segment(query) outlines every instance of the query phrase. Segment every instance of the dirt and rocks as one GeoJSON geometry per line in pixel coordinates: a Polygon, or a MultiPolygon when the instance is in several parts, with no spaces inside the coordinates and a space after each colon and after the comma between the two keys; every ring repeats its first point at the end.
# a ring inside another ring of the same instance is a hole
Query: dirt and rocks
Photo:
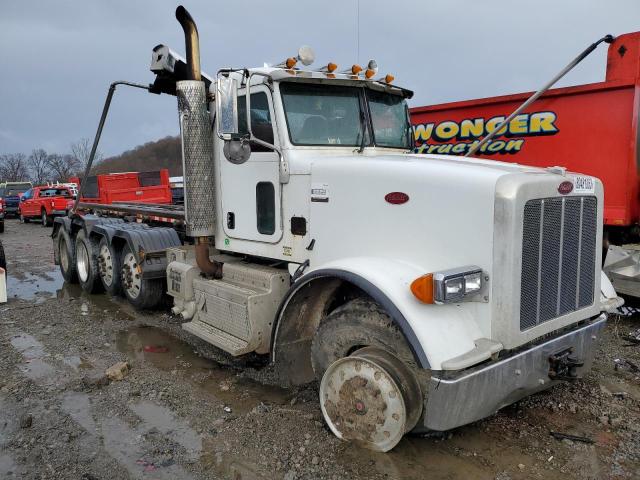
{"type": "Polygon", "coordinates": [[[640,346],[624,338],[640,326],[640,319],[611,317],[592,372],[584,380],[559,386],[520,402],[483,421],[444,434],[424,437],[408,436],[389,454],[376,454],[336,440],[322,421],[315,388],[284,389],[273,384],[269,367],[258,359],[234,360],[181,331],[180,322],[165,312],[137,313],[120,299],[85,295],[76,285],[65,285],[53,264],[50,230],[37,225],[8,221],[6,232],[0,236],[8,256],[9,303],[0,306],[0,479],[285,479],[475,479],[640,478],[640,346]],[[127,363],[115,380],[108,379],[104,371],[119,362],[127,363]],[[594,442],[552,436],[551,431],[582,437],[594,442]]]}

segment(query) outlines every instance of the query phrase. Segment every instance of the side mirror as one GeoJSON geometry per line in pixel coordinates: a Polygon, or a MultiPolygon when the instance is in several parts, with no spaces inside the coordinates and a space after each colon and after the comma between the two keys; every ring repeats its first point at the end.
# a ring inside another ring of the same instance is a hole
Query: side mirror
{"type": "Polygon", "coordinates": [[[26,201],[26,198],[23,196],[20,197],[20,202],[22,202],[26,201]]]}
{"type": "Polygon", "coordinates": [[[226,159],[233,164],[243,164],[248,160],[251,154],[251,149],[249,141],[243,138],[236,138],[229,140],[225,140],[223,150],[226,159]]]}
{"type": "Polygon", "coordinates": [[[224,76],[219,73],[217,78],[216,97],[217,134],[220,138],[226,141],[237,137],[239,132],[238,123],[237,88],[237,81],[229,76],[224,76]]]}

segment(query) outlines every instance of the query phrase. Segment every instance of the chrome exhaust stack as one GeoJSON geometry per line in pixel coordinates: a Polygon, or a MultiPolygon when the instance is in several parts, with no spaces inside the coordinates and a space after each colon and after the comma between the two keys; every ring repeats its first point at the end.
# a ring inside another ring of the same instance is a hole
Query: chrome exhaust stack
{"type": "Polygon", "coordinates": [[[195,249],[197,265],[204,274],[216,278],[222,278],[222,263],[211,261],[209,257],[209,239],[215,235],[216,219],[216,191],[213,152],[213,143],[210,119],[207,109],[207,99],[205,83],[201,78],[199,40],[196,24],[184,6],[179,6],[176,10],[176,18],[184,30],[186,50],[187,80],[176,81],[182,152],[182,159],[185,194],[185,219],[187,235],[195,238],[195,249]]]}

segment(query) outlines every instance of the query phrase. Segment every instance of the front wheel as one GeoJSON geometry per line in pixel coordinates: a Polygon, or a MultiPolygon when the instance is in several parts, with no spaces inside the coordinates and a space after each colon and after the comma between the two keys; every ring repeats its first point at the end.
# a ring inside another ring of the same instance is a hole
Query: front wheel
{"type": "Polygon", "coordinates": [[[422,412],[422,400],[420,388],[416,379],[406,365],[394,355],[382,349],[374,347],[365,347],[331,364],[324,373],[320,386],[320,402],[324,419],[334,434],[340,439],[352,442],[374,451],[387,452],[397,445],[405,433],[409,432],[417,423],[422,412]]]}
{"type": "Polygon", "coordinates": [[[143,274],[142,267],[128,245],[122,249],[122,265],[121,274],[122,288],[126,299],[138,310],[158,308],[162,303],[163,299],[163,281],[160,279],[147,279],[143,278],[143,274]]]}

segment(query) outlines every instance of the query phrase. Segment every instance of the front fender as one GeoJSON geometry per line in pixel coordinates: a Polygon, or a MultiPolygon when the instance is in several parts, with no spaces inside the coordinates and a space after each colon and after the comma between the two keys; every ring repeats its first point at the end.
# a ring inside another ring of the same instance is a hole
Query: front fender
{"type": "Polygon", "coordinates": [[[297,281],[296,285],[304,283],[317,276],[334,276],[351,282],[363,290],[379,303],[396,322],[404,334],[421,367],[436,370],[442,369],[442,363],[476,349],[476,340],[489,337],[490,333],[479,321],[478,309],[489,305],[474,302],[446,305],[435,305],[425,304],[416,299],[410,291],[411,282],[429,271],[409,263],[389,259],[370,257],[356,257],[333,261],[308,272],[297,281]]]}

